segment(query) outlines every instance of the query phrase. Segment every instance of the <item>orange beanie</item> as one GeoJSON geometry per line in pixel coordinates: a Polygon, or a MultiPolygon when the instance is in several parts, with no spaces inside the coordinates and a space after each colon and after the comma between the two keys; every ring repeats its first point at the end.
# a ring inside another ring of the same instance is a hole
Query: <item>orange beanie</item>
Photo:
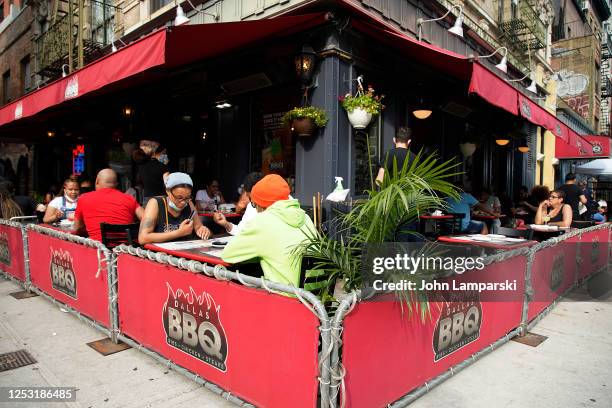
{"type": "Polygon", "coordinates": [[[266,208],[272,205],[277,201],[286,200],[289,198],[290,188],[286,181],[280,176],[276,174],[268,174],[253,186],[251,193],[251,199],[253,202],[261,207],[266,208]]]}

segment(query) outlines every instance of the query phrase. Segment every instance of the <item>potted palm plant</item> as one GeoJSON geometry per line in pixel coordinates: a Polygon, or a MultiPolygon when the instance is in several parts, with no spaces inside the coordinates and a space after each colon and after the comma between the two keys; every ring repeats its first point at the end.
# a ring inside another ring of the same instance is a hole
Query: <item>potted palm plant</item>
{"type": "Polygon", "coordinates": [[[292,130],[299,136],[311,136],[317,128],[324,127],[328,121],[325,111],[319,108],[311,106],[306,106],[304,107],[296,107],[286,113],[283,118],[284,122],[291,125],[292,130]]]}
{"type": "MultiPolygon", "coordinates": [[[[337,215],[337,222],[344,238],[335,239],[322,233],[309,237],[301,249],[305,258],[309,259],[312,265],[311,270],[323,271],[328,283],[318,295],[326,302],[334,301],[333,290],[338,279],[342,282],[347,292],[360,288],[362,284],[362,252],[366,246],[397,241],[398,235],[407,233],[401,227],[418,221],[419,215],[427,211],[445,207],[445,197],[459,198],[459,191],[452,181],[457,174],[456,169],[459,164],[452,160],[441,163],[435,155],[424,157],[422,150],[409,165],[407,160],[402,168],[398,168],[396,163],[385,175],[379,191],[374,188],[366,191],[367,199],[356,203],[349,212],[337,215]]],[[[426,294],[415,291],[396,291],[395,293],[411,313],[416,307],[423,315],[428,309],[426,294]]]]}
{"type": "Polygon", "coordinates": [[[358,77],[358,89],[355,95],[348,93],[343,97],[339,98],[342,105],[347,112],[348,118],[354,129],[363,129],[368,126],[373,116],[379,115],[384,107],[381,102],[385,95],[376,95],[373,87],[369,86],[365,93],[361,84],[362,77],[358,77]]]}

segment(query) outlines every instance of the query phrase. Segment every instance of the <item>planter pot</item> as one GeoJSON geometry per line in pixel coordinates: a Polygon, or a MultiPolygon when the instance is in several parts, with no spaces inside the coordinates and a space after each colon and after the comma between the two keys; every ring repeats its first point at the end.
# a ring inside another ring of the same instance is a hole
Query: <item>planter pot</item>
{"type": "Polygon", "coordinates": [[[292,120],[292,126],[293,130],[298,136],[307,137],[312,136],[316,129],[317,128],[314,122],[311,118],[300,118],[292,120]]]}
{"type": "Polygon", "coordinates": [[[351,124],[354,129],[365,129],[369,124],[372,118],[372,114],[368,112],[361,108],[356,108],[351,112],[347,112],[348,118],[351,124]]]}

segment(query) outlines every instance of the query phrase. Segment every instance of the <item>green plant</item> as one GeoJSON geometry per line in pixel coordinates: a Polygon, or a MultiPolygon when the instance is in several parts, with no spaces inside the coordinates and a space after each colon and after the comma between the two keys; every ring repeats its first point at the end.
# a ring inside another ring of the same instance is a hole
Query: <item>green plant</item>
{"type": "MultiPolygon", "coordinates": [[[[416,222],[420,214],[432,210],[446,207],[445,197],[459,198],[459,190],[451,181],[457,174],[456,169],[459,164],[454,159],[440,163],[435,154],[425,157],[421,150],[410,164],[406,161],[401,169],[394,160],[392,168],[385,172],[380,190],[372,189],[366,191],[368,199],[357,203],[347,214],[337,214],[339,228],[348,238],[335,240],[324,234],[309,237],[302,247],[303,255],[313,261],[313,270],[324,270],[329,283],[325,289],[319,294],[324,302],[333,300],[331,291],[337,278],[342,279],[347,292],[361,287],[362,250],[368,245],[394,242],[400,233],[406,234],[405,226],[416,222]]],[[[417,309],[423,319],[428,312],[428,300],[426,294],[418,291],[396,291],[395,295],[406,305],[410,313],[417,309]]]]}
{"type": "Polygon", "coordinates": [[[382,105],[381,101],[384,97],[384,95],[375,95],[375,90],[369,85],[367,92],[363,92],[361,87],[354,96],[348,93],[343,97],[340,97],[340,101],[343,107],[350,113],[356,108],[363,108],[365,111],[374,115],[378,115],[384,109],[384,105],[382,105]]]}
{"type": "Polygon", "coordinates": [[[296,107],[289,111],[285,113],[283,117],[283,121],[288,124],[295,119],[308,118],[312,119],[317,127],[323,127],[327,124],[328,120],[327,116],[324,110],[316,107],[310,106],[304,107],[296,107]]]}

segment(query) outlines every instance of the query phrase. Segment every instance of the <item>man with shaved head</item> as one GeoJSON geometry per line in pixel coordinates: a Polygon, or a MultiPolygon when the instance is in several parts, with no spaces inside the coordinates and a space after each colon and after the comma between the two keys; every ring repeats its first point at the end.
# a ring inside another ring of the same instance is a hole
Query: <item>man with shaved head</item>
{"type": "Polygon", "coordinates": [[[85,229],[91,239],[102,241],[100,223],[121,224],[129,224],[141,219],[144,213],[144,209],[140,206],[132,196],[123,193],[117,190],[117,173],[113,170],[108,168],[100,171],[97,175],[95,185],[95,191],[81,195],[78,202],[75,215],[75,229],[80,231],[85,229]]]}

